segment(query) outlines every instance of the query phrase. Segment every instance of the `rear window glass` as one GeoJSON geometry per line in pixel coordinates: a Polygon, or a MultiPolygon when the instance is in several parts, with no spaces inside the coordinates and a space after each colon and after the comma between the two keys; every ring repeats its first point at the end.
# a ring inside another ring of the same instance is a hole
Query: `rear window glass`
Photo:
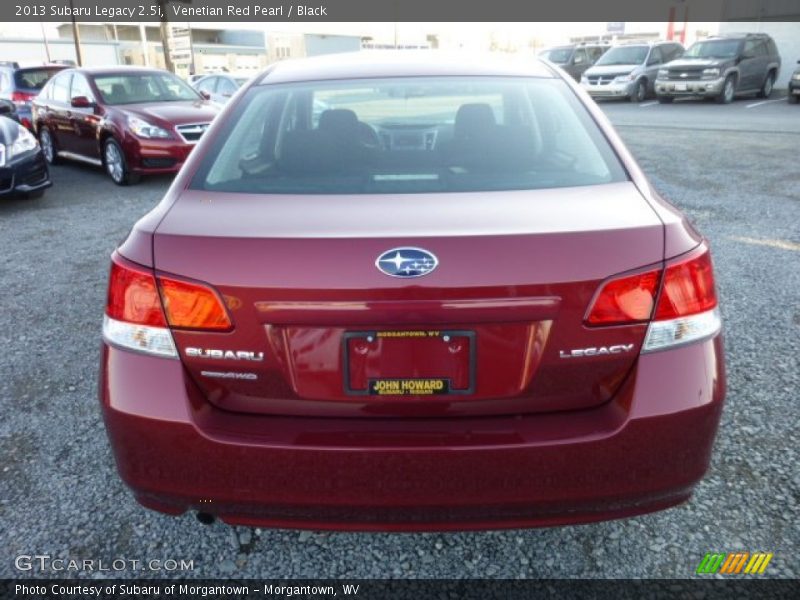
{"type": "Polygon", "coordinates": [[[548,51],[545,53],[545,57],[552,62],[558,64],[564,64],[568,62],[572,54],[572,48],[557,48],[548,51]]]}
{"type": "Polygon", "coordinates": [[[234,111],[226,116],[230,124],[204,152],[204,158],[192,182],[192,188],[215,191],[268,194],[354,194],[456,192],[529,189],[589,185],[625,180],[626,174],[601,132],[567,85],[559,79],[510,78],[400,78],[257,86],[250,89],[234,111]]]}
{"type": "Polygon", "coordinates": [[[57,69],[41,68],[39,69],[25,69],[16,71],[14,76],[16,86],[20,88],[37,90],[41,90],[51,77],[63,69],[57,69]]]}

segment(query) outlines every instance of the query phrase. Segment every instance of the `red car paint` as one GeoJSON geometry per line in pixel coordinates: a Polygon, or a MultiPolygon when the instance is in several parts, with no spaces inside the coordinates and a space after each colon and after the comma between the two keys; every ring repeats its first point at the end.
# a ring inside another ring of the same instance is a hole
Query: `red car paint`
{"type": "Polygon", "coordinates": [[[197,141],[186,141],[176,130],[176,126],[211,123],[219,110],[198,93],[192,100],[114,104],[107,103],[95,82],[95,77],[131,74],[166,73],[158,70],[133,67],[67,69],[57,76],[69,79],[69,93],[66,98],[58,98],[50,91],[55,82],[50,81],[33,103],[33,119],[35,129],[39,135],[46,129],[52,137],[56,152],[61,153],[63,157],[98,164],[104,162],[103,147],[106,140],[113,139],[119,143],[130,171],[137,175],[174,173],[180,170],[197,141]],[[129,117],[136,117],[169,132],[169,139],[147,139],[135,134],[129,124],[129,117]],[[85,96],[86,87],[79,88],[75,80],[80,77],[86,84],[92,96],[85,96]],[[91,100],[89,105],[75,105],[74,99],[79,96],[91,100]]]}
{"type": "MultiPolygon", "coordinates": [[[[181,360],[144,355],[104,342],[100,392],[104,415],[120,473],[143,505],[172,514],[198,509],[230,522],[276,526],[408,530],[510,527],[564,524],[628,516],[665,508],[686,500],[707,468],[726,388],[720,333],[658,351],[640,353],[654,326],[649,319],[596,327],[587,318],[606,282],[643,273],[657,272],[659,306],[673,297],[661,285],[663,271],[700,273],[709,248],[678,210],[657,196],[601,112],[575,84],[565,79],[610,143],[630,179],[605,185],[481,193],[380,195],[261,195],[199,191],[190,185],[204,155],[237,107],[235,98],[189,159],[162,202],[136,225],[115,256],[114,263],[152,277],[151,302],[160,277],[204,284],[220,295],[234,328],[221,332],[172,328],[170,336],[181,360]],[[410,280],[387,277],[372,265],[377,255],[393,247],[423,247],[437,256],[441,265],[426,277],[410,280]],[[404,376],[447,377],[460,393],[376,396],[359,394],[371,379],[404,376]],[[402,336],[436,332],[422,344],[402,336]],[[210,370],[249,376],[208,378],[210,370]],[[394,200],[408,208],[385,217],[394,200]]],[[[514,69],[491,64],[402,59],[387,63],[340,57],[275,67],[263,77],[264,85],[337,78],[469,75],[560,76],[541,64],[514,69]]],[[[712,280],[707,305],[716,306],[712,280]]]]}

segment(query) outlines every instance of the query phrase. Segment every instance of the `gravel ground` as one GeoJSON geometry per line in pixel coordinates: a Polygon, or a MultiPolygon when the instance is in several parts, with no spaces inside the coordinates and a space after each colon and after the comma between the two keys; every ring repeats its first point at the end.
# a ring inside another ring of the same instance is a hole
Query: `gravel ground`
{"type": "MultiPolygon", "coordinates": [[[[798,355],[800,351],[800,185],[797,168],[797,134],[754,135],[750,133],[650,128],[628,124],[619,129],[657,187],[690,215],[712,242],[725,321],[729,380],[728,400],[710,472],[688,504],[668,511],[622,521],[553,529],[454,534],[347,534],[200,526],[191,515],[173,519],[139,508],[117,476],[96,401],[99,333],[109,255],[137,217],[149,210],[168,186],[168,179],[150,179],[133,188],[117,188],[96,169],[71,164],[53,169],[54,186],[41,200],[0,200],[0,261],[2,277],[0,384],[0,578],[25,576],[14,568],[14,556],[43,553],[61,558],[194,560],[193,577],[528,577],[680,578],[690,576],[706,551],[770,551],[776,554],[766,574],[776,577],[798,577],[800,478],[798,443],[798,355]]],[[[125,570],[121,576],[149,575],[125,570]]]]}

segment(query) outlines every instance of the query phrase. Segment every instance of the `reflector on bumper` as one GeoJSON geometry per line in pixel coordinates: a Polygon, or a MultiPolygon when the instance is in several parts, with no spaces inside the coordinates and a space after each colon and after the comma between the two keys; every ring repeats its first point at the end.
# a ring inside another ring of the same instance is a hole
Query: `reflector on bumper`
{"type": "Polygon", "coordinates": [[[119,347],[164,357],[177,358],[178,354],[171,334],[169,329],[136,324],[116,320],[104,315],[102,333],[105,341],[119,347]]]}
{"type": "Polygon", "coordinates": [[[685,344],[711,337],[721,331],[721,320],[719,308],[717,307],[712,310],[690,316],[661,321],[653,321],[649,325],[642,352],[650,352],[685,344]]]}

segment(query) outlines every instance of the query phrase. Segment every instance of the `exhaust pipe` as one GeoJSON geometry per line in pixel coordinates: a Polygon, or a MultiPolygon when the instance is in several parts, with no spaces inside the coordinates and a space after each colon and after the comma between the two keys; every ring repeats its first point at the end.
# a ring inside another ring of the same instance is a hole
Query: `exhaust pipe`
{"type": "Polygon", "coordinates": [[[196,517],[199,522],[204,525],[211,525],[215,522],[216,518],[214,515],[208,513],[202,512],[197,512],[196,517]]]}

